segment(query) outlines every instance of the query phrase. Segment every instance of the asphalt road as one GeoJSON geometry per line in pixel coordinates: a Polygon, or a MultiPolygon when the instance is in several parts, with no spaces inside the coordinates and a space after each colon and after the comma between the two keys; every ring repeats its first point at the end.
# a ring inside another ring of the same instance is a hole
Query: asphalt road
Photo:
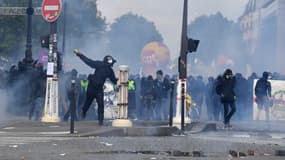
{"type": "MultiPolygon", "coordinates": [[[[0,125],[0,160],[65,160],[115,160],[125,160],[144,159],[148,160],[165,159],[218,159],[216,160],[230,159],[229,153],[230,149],[241,154],[245,153],[246,157],[240,157],[235,159],[280,159],[284,160],[285,157],[275,156],[277,150],[285,151],[285,133],[279,132],[273,132],[247,131],[227,130],[219,129],[216,131],[203,132],[194,134],[186,131],[183,135],[176,135],[160,137],[145,136],[135,137],[99,137],[93,136],[81,137],[80,134],[71,135],[67,132],[69,128],[68,123],[52,124],[44,124],[37,122],[24,121],[22,122],[13,122],[0,125]],[[248,156],[249,151],[255,154],[248,156]]],[[[103,130],[111,127],[107,126],[103,127],[98,127],[96,123],[92,122],[76,123],[77,127],[77,132],[85,132],[88,130],[103,130]]]]}

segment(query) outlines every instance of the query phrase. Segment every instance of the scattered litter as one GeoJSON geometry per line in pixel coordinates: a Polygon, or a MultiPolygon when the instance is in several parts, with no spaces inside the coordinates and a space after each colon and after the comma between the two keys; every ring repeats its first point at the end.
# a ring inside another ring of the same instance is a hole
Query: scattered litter
{"type": "Polygon", "coordinates": [[[106,142],[100,142],[100,144],[103,144],[107,146],[111,146],[114,145],[106,142]]]}
{"type": "Polygon", "coordinates": [[[2,129],[6,130],[11,130],[16,128],[14,127],[7,127],[2,129]]]}
{"type": "Polygon", "coordinates": [[[272,156],[272,154],[265,153],[262,155],[267,156],[272,156]]]}
{"type": "Polygon", "coordinates": [[[248,150],[248,156],[254,156],[255,154],[256,153],[252,150],[248,150]]]}
{"type": "Polygon", "coordinates": [[[60,154],[60,156],[65,156],[66,154],[67,153],[64,153],[60,154]]]}
{"type": "Polygon", "coordinates": [[[54,144],[51,145],[56,146],[58,145],[54,143],[54,144]]]}
{"type": "Polygon", "coordinates": [[[234,150],[230,150],[229,153],[229,158],[236,158],[238,155],[239,154],[235,151],[234,150]]]}
{"type": "Polygon", "coordinates": [[[251,136],[247,134],[235,134],[231,137],[238,138],[250,138],[251,136]]]}
{"type": "Polygon", "coordinates": [[[21,156],[21,160],[25,160],[27,159],[23,156],[22,158],[21,156]]]}
{"type": "Polygon", "coordinates": [[[149,158],[152,160],[156,160],[158,158],[154,157],[149,158]]]}
{"type": "Polygon", "coordinates": [[[53,125],[48,127],[52,128],[56,128],[61,127],[57,125],[53,125]]]}
{"type": "Polygon", "coordinates": [[[18,145],[9,145],[10,148],[18,148],[18,145]]]}
{"type": "Polygon", "coordinates": [[[238,152],[238,157],[246,157],[246,154],[242,152],[238,152]]]}
{"type": "Polygon", "coordinates": [[[172,136],[177,137],[182,137],[187,135],[184,134],[172,134],[172,136]]]}

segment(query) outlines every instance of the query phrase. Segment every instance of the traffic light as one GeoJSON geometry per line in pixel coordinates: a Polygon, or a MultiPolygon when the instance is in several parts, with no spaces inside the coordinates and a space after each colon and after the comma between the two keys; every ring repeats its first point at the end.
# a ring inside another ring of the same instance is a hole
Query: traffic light
{"type": "Polygon", "coordinates": [[[190,38],[188,40],[188,52],[192,53],[190,52],[196,52],[199,45],[200,40],[197,40],[190,38]]]}
{"type": "Polygon", "coordinates": [[[49,48],[49,44],[50,36],[48,35],[42,35],[40,38],[41,43],[41,47],[49,49],[47,48],[49,48]]]}

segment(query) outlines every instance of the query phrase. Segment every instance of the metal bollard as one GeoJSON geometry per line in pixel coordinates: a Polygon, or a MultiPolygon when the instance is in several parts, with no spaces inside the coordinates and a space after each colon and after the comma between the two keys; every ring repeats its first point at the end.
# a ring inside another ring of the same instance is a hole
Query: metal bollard
{"type": "Polygon", "coordinates": [[[172,127],[173,125],[173,105],[174,91],[174,87],[175,81],[173,80],[171,80],[171,84],[170,97],[170,105],[169,120],[169,126],[172,127]]]}
{"type": "Polygon", "coordinates": [[[185,85],[186,84],[182,83],[182,89],[181,93],[182,91],[181,102],[181,130],[184,131],[185,130],[184,127],[185,113],[185,85]]]}
{"type": "Polygon", "coordinates": [[[70,107],[70,134],[74,134],[74,126],[75,110],[75,80],[72,80],[71,83],[71,92],[70,107]]]}

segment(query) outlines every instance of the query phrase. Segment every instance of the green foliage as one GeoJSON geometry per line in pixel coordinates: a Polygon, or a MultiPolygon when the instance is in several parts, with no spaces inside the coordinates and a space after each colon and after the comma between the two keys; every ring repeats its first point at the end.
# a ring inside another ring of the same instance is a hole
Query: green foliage
{"type": "Polygon", "coordinates": [[[143,17],[129,13],[120,17],[111,25],[111,29],[108,34],[109,40],[109,47],[112,55],[113,55],[119,60],[121,64],[125,64],[133,67],[131,73],[138,73],[141,65],[141,51],[146,44],[153,41],[159,41],[159,42],[163,41],[161,34],[157,30],[154,24],[143,17]]]}
{"type": "MultiPolygon", "coordinates": [[[[191,55],[192,57],[196,57],[200,59],[204,64],[209,64],[214,61],[217,62],[218,56],[222,54],[227,56],[234,60],[236,64],[241,64],[243,60],[241,55],[246,52],[242,38],[242,32],[239,27],[238,23],[236,23],[225,18],[222,14],[218,12],[214,15],[207,16],[203,16],[199,17],[188,26],[188,33],[192,38],[200,40],[200,44],[197,52],[195,55],[191,55]]],[[[191,58],[192,61],[195,58],[191,58]]]]}
{"type": "MultiPolygon", "coordinates": [[[[96,0],[63,0],[67,2],[66,19],[66,33],[67,39],[72,39],[78,44],[84,44],[86,39],[86,43],[90,37],[97,38],[103,36],[105,32],[106,28],[105,19],[101,17],[97,8],[96,0]]],[[[26,42],[27,28],[27,15],[21,16],[0,16],[0,55],[8,55],[10,56],[17,51],[18,53],[18,57],[24,57],[25,46],[26,42]]],[[[42,16],[38,16],[34,15],[32,18],[32,48],[35,60],[41,48],[40,45],[40,36],[43,35],[49,34],[50,30],[50,24],[44,20],[42,16]]],[[[21,0],[3,0],[1,6],[18,7],[27,7],[28,3],[28,0],[25,1],[21,0]]],[[[58,36],[59,42],[58,47],[60,51],[60,44],[62,39],[63,25],[63,10],[62,14],[58,20],[58,36]]],[[[33,7],[40,7],[42,0],[33,0],[33,7]]]]}
{"type": "MultiPolygon", "coordinates": [[[[99,13],[100,13],[97,8],[97,3],[96,5],[97,0],[80,0],[82,1],[74,0],[68,0],[67,7],[67,11],[66,15],[67,19],[67,23],[66,30],[67,28],[67,33],[69,33],[70,38],[75,38],[79,39],[82,44],[82,38],[90,37],[90,35],[97,38],[102,36],[105,32],[106,28],[105,18],[104,20],[99,13]]],[[[63,18],[62,16],[61,19],[63,18]]]]}
{"type": "Polygon", "coordinates": [[[4,16],[0,16],[0,25],[1,23],[0,30],[0,55],[5,56],[9,55],[12,52],[16,52],[19,47],[23,46],[23,38],[25,35],[24,28],[23,30],[25,23],[25,18],[22,16],[10,16],[8,17],[4,16]]]}

